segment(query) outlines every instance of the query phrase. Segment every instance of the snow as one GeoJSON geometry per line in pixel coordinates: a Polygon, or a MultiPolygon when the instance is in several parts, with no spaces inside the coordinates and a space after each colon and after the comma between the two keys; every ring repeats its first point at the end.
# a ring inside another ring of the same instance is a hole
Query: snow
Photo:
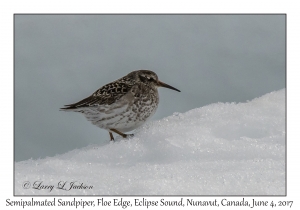
{"type": "Polygon", "coordinates": [[[158,121],[149,122],[135,131],[135,136],[127,140],[117,137],[115,142],[108,142],[96,145],[90,145],[84,148],[71,151],[65,154],[43,159],[15,162],[15,195],[285,195],[285,88],[244,103],[217,103],[194,109],[184,113],[176,113],[158,121]],[[71,181],[75,181],[77,185],[92,186],[92,189],[78,189],[64,190],[56,188],[65,182],[64,188],[69,189],[71,181]],[[53,189],[48,188],[53,185],[53,189]]]}

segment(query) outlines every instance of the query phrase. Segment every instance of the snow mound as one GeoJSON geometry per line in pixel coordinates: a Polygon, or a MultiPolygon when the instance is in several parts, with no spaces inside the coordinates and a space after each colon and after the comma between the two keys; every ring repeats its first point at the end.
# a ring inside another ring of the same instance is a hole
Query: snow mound
{"type": "Polygon", "coordinates": [[[124,140],[117,136],[115,143],[107,141],[106,145],[91,145],[84,148],[71,151],[65,154],[43,159],[22,161],[15,163],[15,195],[156,195],[285,195],[285,88],[244,103],[218,103],[191,110],[185,113],[177,113],[158,121],[150,122],[136,130],[134,137],[124,140]]]}

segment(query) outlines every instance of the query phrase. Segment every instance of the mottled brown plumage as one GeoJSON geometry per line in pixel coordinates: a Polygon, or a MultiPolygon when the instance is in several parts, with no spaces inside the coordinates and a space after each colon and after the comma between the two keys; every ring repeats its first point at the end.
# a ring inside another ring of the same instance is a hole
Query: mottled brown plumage
{"type": "Polygon", "coordinates": [[[117,133],[123,137],[128,137],[123,132],[131,131],[145,123],[147,119],[155,113],[159,102],[159,97],[157,87],[165,87],[180,92],[179,90],[160,81],[155,73],[149,70],[138,70],[132,72],[125,76],[100,88],[90,96],[76,103],[67,105],[60,110],[79,112],[83,113],[88,120],[98,127],[108,130],[111,140],[114,140],[113,136],[111,132],[117,133]]]}

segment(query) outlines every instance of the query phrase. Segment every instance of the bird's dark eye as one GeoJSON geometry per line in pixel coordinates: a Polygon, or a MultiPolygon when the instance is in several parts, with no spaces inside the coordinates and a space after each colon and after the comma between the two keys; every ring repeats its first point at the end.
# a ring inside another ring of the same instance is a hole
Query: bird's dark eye
{"type": "Polygon", "coordinates": [[[142,82],[144,82],[148,79],[144,76],[140,75],[139,77],[142,82]]]}
{"type": "Polygon", "coordinates": [[[146,76],[144,75],[140,75],[139,77],[142,82],[147,82],[145,81],[151,82],[155,80],[153,77],[146,76]]]}

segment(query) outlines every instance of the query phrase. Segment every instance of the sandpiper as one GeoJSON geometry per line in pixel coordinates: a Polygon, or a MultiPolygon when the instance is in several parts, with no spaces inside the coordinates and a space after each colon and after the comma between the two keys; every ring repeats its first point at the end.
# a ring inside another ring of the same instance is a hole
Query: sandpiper
{"type": "Polygon", "coordinates": [[[158,76],[153,71],[147,70],[136,70],[121,78],[113,82],[107,84],[97,90],[90,96],[76,103],[67,105],[63,108],[60,109],[66,111],[80,112],[93,124],[108,131],[110,136],[110,141],[114,140],[112,132],[119,134],[124,138],[128,136],[133,136],[133,134],[124,134],[124,132],[132,131],[146,122],[155,112],[158,106],[159,100],[158,87],[164,87],[181,92],[179,90],[158,80],[158,76]]]}

